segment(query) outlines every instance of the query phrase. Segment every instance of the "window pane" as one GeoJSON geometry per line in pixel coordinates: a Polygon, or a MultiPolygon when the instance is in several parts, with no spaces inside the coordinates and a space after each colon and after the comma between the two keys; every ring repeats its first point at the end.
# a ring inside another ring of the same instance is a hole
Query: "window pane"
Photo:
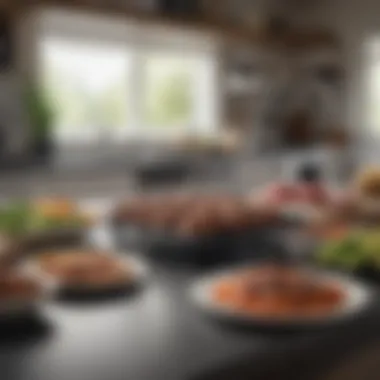
{"type": "Polygon", "coordinates": [[[128,92],[128,77],[129,57],[124,48],[112,47],[59,40],[46,39],[42,44],[43,65],[43,77],[46,88],[50,97],[54,101],[56,112],[56,120],[55,135],[58,140],[83,141],[94,140],[106,135],[115,136],[118,132],[127,128],[128,120],[127,98],[128,92]]]}
{"type": "Polygon", "coordinates": [[[380,111],[379,107],[380,101],[380,61],[377,66],[373,67],[370,74],[371,78],[371,82],[369,106],[370,110],[369,115],[369,119],[370,127],[371,131],[377,133],[375,134],[380,134],[380,111]]]}
{"type": "Polygon", "coordinates": [[[193,74],[196,70],[196,64],[192,59],[175,56],[160,55],[151,55],[146,59],[145,64],[143,111],[143,123],[148,127],[161,130],[164,129],[176,131],[186,129],[193,121],[194,110],[193,81],[193,74]]]}
{"type": "Polygon", "coordinates": [[[371,135],[378,137],[380,133],[380,114],[379,110],[380,94],[380,45],[377,39],[372,39],[367,42],[366,49],[367,57],[369,64],[368,63],[367,80],[367,99],[366,97],[367,105],[367,111],[366,115],[367,119],[368,130],[371,135]]]}

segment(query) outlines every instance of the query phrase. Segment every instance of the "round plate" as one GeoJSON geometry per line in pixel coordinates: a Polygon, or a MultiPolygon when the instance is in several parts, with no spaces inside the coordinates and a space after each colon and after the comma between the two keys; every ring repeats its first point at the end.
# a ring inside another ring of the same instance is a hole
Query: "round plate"
{"type": "Polygon", "coordinates": [[[341,321],[349,317],[353,317],[366,308],[370,303],[372,296],[371,290],[366,286],[348,276],[332,272],[328,272],[305,268],[304,270],[308,271],[310,275],[315,277],[321,280],[325,280],[340,287],[345,292],[345,300],[340,306],[327,315],[321,316],[278,317],[262,316],[256,315],[234,310],[224,305],[216,303],[212,296],[212,289],[217,283],[225,278],[238,273],[239,273],[247,267],[238,269],[221,272],[204,278],[195,282],[190,289],[190,296],[196,304],[202,310],[213,316],[226,321],[235,322],[246,325],[272,327],[297,328],[317,326],[341,321]]]}
{"type": "Polygon", "coordinates": [[[141,284],[146,279],[148,271],[146,265],[138,258],[134,255],[112,255],[110,252],[110,256],[113,256],[125,267],[126,271],[131,271],[132,275],[124,281],[120,282],[114,282],[107,284],[70,284],[66,283],[62,280],[57,279],[56,277],[45,272],[39,265],[37,260],[30,259],[27,265],[28,269],[37,276],[42,279],[48,279],[56,282],[59,289],[73,293],[77,292],[80,293],[112,291],[113,290],[134,287],[141,284]]]}

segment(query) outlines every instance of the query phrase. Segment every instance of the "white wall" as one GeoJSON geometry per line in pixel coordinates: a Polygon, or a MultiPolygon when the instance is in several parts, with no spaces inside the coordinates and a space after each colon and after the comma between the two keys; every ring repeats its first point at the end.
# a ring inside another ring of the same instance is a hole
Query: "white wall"
{"type": "Polygon", "coordinates": [[[368,58],[366,54],[365,43],[373,36],[380,35],[380,1],[374,0],[332,0],[323,3],[321,7],[311,15],[311,20],[330,28],[339,36],[343,44],[343,62],[345,66],[346,73],[345,106],[345,119],[347,127],[353,132],[358,133],[361,137],[365,132],[365,121],[366,71],[368,67],[368,58]]]}

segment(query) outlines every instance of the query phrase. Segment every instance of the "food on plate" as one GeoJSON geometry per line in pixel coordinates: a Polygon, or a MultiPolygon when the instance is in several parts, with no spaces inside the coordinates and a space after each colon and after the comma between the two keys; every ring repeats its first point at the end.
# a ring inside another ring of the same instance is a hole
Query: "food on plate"
{"type": "Polygon", "coordinates": [[[354,188],[356,192],[355,197],[353,200],[355,205],[356,217],[361,219],[379,222],[380,216],[380,167],[369,167],[361,171],[357,176],[354,183],[354,188]]]}
{"type": "Polygon", "coordinates": [[[192,209],[187,211],[187,213],[175,228],[179,232],[185,235],[205,235],[223,231],[234,231],[248,227],[251,220],[249,210],[237,201],[225,200],[223,203],[215,200],[211,200],[207,202],[202,202],[195,204],[192,209]]]}
{"type": "Polygon", "coordinates": [[[288,204],[293,204],[297,203],[308,204],[315,206],[323,206],[331,202],[331,194],[326,188],[321,178],[320,170],[318,166],[310,163],[301,166],[297,174],[297,178],[294,182],[286,183],[275,183],[263,191],[263,200],[280,206],[288,204]]]}
{"type": "Polygon", "coordinates": [[[360,172],[355,182],[360,195],[365,197],[372,198],[378,200],[380,199],[380,167],[370,167],[360,172]]]}
{"type": "Polygon", "coordinates": [[[71,227],[81,227],[91,225],[91,218],[78,208],[78,204],[66,199],[47,199],[43,200],[38,200],[31,203],[31,228],[40,229],[71,227]]]}
{"type": "Polygon", "coordinates": [[[276,212],[270,208],[262,205],[252,205],[241,197],[217,194],[213,196],[207,195],[180,194],[178,195],[164,195],[156,197],[140,197],[127,201],[116,209],[114,213],[114,220],[118,223],[132,223],[151,228],[164,229],[186,235],[205,235],[225,232],[240,231],[247,228],[272,223],[278,218],[276,212]]]}
{"type": "Polygon", "coordinates": [[[212,297],[215,303],[230,310],[254,316],[267,317],[294,317],[324,315],[332,312],[341,305],[344,300],[344,291],[336,285],[299,269],[276,265],[269,265],[255,268],[243,270],[239,273],[228,275],[216,283],[212,290],[212,297]]]}
{"type": "Polygon", "coordinates": [[[205,208],[201,205],[191,210],[185,215],[180,220],[175,228],[178,233],[185,236],[199,236],[208,235],[220,230],[222,225],[221,226],[221,221],[216,214],[209,209],[205,208]]]}
{"type": "Polygon", "coordinates": [[[33,202],[33,206],[35,210],[45,216],[50,217],[64,217],[73,214],[77,212],[77,206],[72,201],[65,199],[40,199],[33,202]]]}
{"type": "Polygon", "coordinates": [[[326,239],[317,253],[317,260],[323,264],[350,270],[357,270],[361,268],[371,268],[376,270],[380,269],[380,236],[378,228],[356,228],[344,234],[342,237],[338,238],[326,239]]]}
{"type": "Polygon", "coordinates": [[[2,268],[0,271],[0,302],[5,301],[27,301],[35,298],[40,294],[41,290],[41,285],[34,279],[24,274],[13,269],[6,269],[2,268]]]}
{"type": "Polygon", "coordinates": [[[79,210],[77,206],[69,201],[57,200],[44,200],[46,201],[26,202],[16,202],[0,205],[0,232],[8,236],[21,237],[36,232],[42,232],[54,229],[67,228],[76,228],[87,227],[91,222],[89,217],[79,210]]]}
{"type": "Polygon", "coordinates": [[[331,201],[330,196],[327,191],[325,187],[320,184],[304,184],[301,188],[302,195],[305,199],[305,201],[314,204],[322,204],[322,205],[327,203],[331,201]]]}
{"type": "Polygon", "coordinates": [[[342,239],[350,233],[351,228],[349,224],[345,223],[336,223],[327,221],[324,223],[317,224],[309,226],[308,232],[312,237],[325,240],[335,240],[342,239]]]}
{"type": "Polygon", "coordinates": [[[336,194],[329,208],[328,216],[333,219],[338,220],[336,219],[346,220],[350,220],[356,217],[359,213],[359,206],[358,199],[355,193],[349,190],[340,191],[340,192],[336,194]]]}
{"type": "Polygon", "coordinates": [[[31,211],[28,203],[22,202],[15,203],[5,204],[0,206],[0,229],[1,233],[7,236],[20,236],[26,233],[28,229],[28,225],[31,215],[31,211]]]}
{"type": "Polygon", "coordinates": [[[378,225],[380,218],[380,204],[377,200],[363,197],[359,194],[352,191],[345,191],[335,197],[327,209],[324,210],[324,216],[327,222],[335,221],[336,222],[347,222],[359,224],[371,224],[378,225]]]}
{"type": "Polygon", "coordinates": [[[264,190],[263,197],[264,201],[280,205],[303,203],[319,206],[327,205],[331,200],[330,195],[323,185],[316,183],[295,183],[293,184],[275,184],[264,190]]]}
{"type": "Polygon", "coordinates": [[[0,233],[0,271],[1,273],[1,268],[6,268],[12,264],[17,259],[19,255],[19,251],[17,242],[5,235],[0,233]]]}
{"type": "Polygon", "coordinates": [[[265,192],[265,197],[272,201],[279,202],[292,202],[298,199],[299,195],[297,188],[291,185],[287,184],[276,184],[268,188],[265,192]]]}
{"type": "Polygon", "coordinates": [[[40,270],[44,273],[52,276],[60,280],[63,284],[71,286],[100,286],[119,285],[130,281],[132,276],[132,271],[119,259],[100,252],[88,250],[65,250],[54,252],[41,254],[37,260],[37,264],[40,270]]]}

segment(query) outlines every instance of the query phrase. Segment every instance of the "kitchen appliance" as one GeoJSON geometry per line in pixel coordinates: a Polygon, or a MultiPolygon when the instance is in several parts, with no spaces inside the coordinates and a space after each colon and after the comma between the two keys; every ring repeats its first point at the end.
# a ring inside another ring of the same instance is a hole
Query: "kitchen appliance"
{"type": "Polygon", "coordinates": [[[199,0],[159,0],[159,8],[162,13],[167,14],[172,16],[191,17],[197,16],[200,12],[201,8],[199,0]]]}

